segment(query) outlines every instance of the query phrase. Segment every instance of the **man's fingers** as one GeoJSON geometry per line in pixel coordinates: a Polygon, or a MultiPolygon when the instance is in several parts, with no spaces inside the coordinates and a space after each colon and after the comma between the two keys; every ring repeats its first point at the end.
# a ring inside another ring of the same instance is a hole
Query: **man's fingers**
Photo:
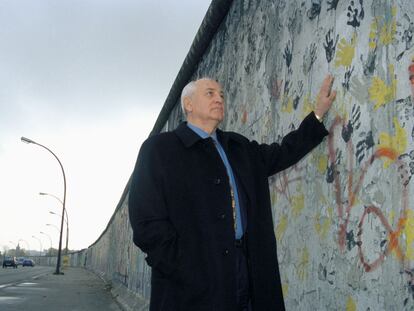
{"type": "Polygon", "coordinates": [[[333,102],[335,100],[337,92],[334,90],[334,92],[333,90],[329,96],[330,101],[333,102]]]}
{"type": "Polygon", "coordinates": [[[327,75],[324,80],[321,87],[320,92],[322,96],[326,96],[326,97],[330,96],[332,86],[334,81],[334,77],[331,75],[327,75]]]}
{"type": "Polygon", "coordinates": [[[327,75],[323,81],[318,97],[317,103],[315,109],[315,111],[319,116],[323,116],[330,108],[332,104],[335,99],[337,94],[336,90],[332,90],[333,83],[335,78],[331,75],[327,75]]]}

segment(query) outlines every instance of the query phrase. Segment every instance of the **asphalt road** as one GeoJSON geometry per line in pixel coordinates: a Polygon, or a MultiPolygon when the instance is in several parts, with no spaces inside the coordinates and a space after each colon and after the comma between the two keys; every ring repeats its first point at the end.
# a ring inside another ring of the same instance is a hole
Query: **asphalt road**
{"type": "Polygon", "coordinates": [[[0,293],[4,288],[19,284],[20,283],[31,281],[41,275],[54,272],[52,267],[24,267],[20,266],[16,269],[10,267],[4,268],[0,268],[0,293]]]}
{"type": "Polygon", "coordinates": [[[120,308],[111,295],[108,287],[103,281],[90,271],[80,268],[68,268],[64,269],[64,275],[54,275],[55,268],[51,267],[21,267],[20,265],[18,269],[8,268],[4,269],[0,267],[0,311],[7,311],[99,311],[120,311],[120,308]]]}

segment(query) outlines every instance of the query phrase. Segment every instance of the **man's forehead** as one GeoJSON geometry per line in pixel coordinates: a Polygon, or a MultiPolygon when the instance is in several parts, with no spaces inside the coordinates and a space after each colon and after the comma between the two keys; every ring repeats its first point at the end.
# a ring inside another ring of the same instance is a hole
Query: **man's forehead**
{"type": "Polygon", "coordinates": [[[213,80],[203,79],[199,80],[197,80],[196,83],[197,88],[204,90],[210,89],[215,90],[222,92],[222,88],[220,84],[217,82],[213,80]]]}

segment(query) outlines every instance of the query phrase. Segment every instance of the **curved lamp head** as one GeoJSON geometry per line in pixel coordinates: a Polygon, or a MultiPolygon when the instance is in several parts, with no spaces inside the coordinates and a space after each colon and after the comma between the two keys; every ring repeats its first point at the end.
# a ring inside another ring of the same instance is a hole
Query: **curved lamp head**
{"type": "Polygon", "coordinates": [[[55,225],[51,224],[47,223],[49,224],[46,224],[46,226],[51,226],[55,228],[59,231],[60,231],[58,227],[55,225]]]}
{"type": "Polygon", "coordinates": [[[21,139],[21,141],[28,144],[32,143],[36,143],[32,140],[22,136],[21,139]]]}

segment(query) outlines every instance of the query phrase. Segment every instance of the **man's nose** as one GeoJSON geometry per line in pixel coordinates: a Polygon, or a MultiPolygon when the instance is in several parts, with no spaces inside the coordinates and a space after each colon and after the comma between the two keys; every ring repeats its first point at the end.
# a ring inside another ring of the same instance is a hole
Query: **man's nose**
{"type": "Polygon", "coordinates": [[[220,95],[216,95],[215,101],[218,103],[223,104],[224,104],[224,100],[222,96],[220,95]]]}

